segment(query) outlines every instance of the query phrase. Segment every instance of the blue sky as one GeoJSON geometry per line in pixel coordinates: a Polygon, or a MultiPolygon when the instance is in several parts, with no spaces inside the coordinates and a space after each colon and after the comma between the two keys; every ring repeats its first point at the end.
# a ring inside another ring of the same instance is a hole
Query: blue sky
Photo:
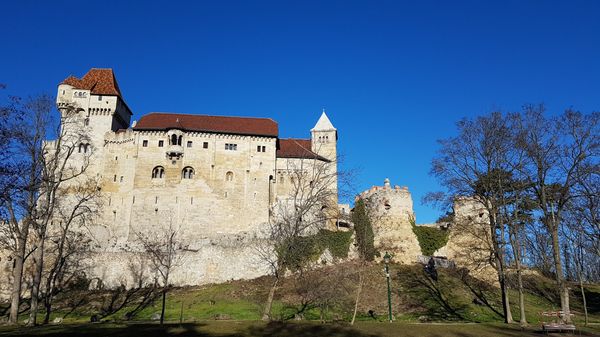
{"type": "Polygon", "coordinates": [[[456,120],[498,109],[506,111],[518,110],[523,104],[544,102],[553,114],[570,107],[586,112],[600,110],[600,1],[275,1],[185,1],[72,1],[22,1],[3,2],[0,6],[0,83],[6,83],[10,94],[25,96],[41,93],[55,94],[57,84],[70,74],[80,77],[91,67],[113,67],[126,101],[135,113],[134,120],[151,111],[269,117],[278,121],[281,137],[307,137],[323,106],[339,131],[339,149],[345,156],[344,167],[358,169],[357,192],[382,183],[387,176],[393,184],[408,186],[412,191],[418,223],[434,221],[441,212],[421,203],[423,194],[442,189],[428,173],[437,146],[435,140],[453,135],[456,120]]]}

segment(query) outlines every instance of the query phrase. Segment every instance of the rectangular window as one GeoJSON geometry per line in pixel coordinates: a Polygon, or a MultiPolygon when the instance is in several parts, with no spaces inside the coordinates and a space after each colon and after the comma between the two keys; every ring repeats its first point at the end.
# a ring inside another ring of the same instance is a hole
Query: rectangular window
{"type": "Polygon", "coordinates": [[[116,182],[117,178],[117,175],[114,175],[114,177],[113,181],[116,182]]]}
{"type": "Polygon", "coordinates": [[[203,148],[206,149],[208,148],[208,142],[203,142],[203,148]]]}
{"type": "Polygon", "coordinates": [[[148,140],[143,140],[142,146],[145,147],[149,146],[148,145],[148,140]]]}
{"type": "Polygon", "coordinates": [[[266,146],[262,146],[262,152],[266,152],[266,146]]]}
{"type": "Polygon", "coordinates": [[[102,101],[102,95],[99,95],[98,97],[98,101],[102,101]]]}
{"type": "Polygon", "coordinates": [[[257,152],[261,152],[261,146],[257,146],[257,152]]]}
{"type": "Polygon", "coordinates": [[[120,176],[120,182],[123,182],[124,177],[122,176],[120,176]]]}
{"type": "Polygon", "coordinates": [[[163,147],[164,143],[164,141],[163,140],[159,140],[158,143],[158,147],[163,147]]]}
{"type": "Polygon", "coordinates": [[[192,141],[187,141],[187,147],[190,148],[192,147],[192,141]]]}
{"type": "Polygon", "coordinates": [[[226,143],[225,146],[225,150],[227,150],[236,151],[237,149],[237,144],[232,144],[226,143]]]}
{"type": "Polygon", "coordinates": [[[259,146],[261,145],[257,146],[257,152],[266,152],[266,146],[259,146]]]}

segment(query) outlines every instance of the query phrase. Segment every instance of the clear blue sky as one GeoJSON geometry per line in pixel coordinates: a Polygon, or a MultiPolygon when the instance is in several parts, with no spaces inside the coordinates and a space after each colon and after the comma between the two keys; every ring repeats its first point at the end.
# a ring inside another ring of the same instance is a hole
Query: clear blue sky
{"type": "Polygon", "coordinates": [[[281,137],[307,137],[323,106],[339,131],[339,149],[346,157],[345,167],[361,169],[356,189],[363,190],[390,177],[392,184],[408,185],[413,194],[418,223],[434,221],[440,212],[420,204],[423,194],[441,189],[428,174],[437,139],[454,135],[454,121],[495,109],[516,110],[523,104],[543,102],[555,113],[571,107],[587,112],[600,109],[600,1],[350,1],[197,1],[101,1],[4,1],[0,6],[0,83],[7,83],[9,93],[24,96],[41,93],[55,94],[56,85],[68,75],[82,76],[90,67],[113,67],[127,103],[135,111],[135,119],[151,111],[270,117],[278,121],[281,137]]]}

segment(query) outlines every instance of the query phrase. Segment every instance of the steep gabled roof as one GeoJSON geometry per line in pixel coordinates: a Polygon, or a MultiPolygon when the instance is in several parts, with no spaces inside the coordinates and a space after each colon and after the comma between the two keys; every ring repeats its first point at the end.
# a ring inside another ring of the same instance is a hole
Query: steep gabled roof
{"type": "Polygon", "coordinates": [[[311,139],[294,139],[290,138],[288,139],[279,139],[278,144],[276,155],[277,158],[289,158],[312,159],[316,159],[329,162],[329,160],[315,153],[311,149],[311,139]]]}
{"type": "Polygon", "coordinates": [[[134,130],[156,130],[179,129],[187,131],[211,132],[218,133],[278,137],[278,124],[271,119],[267,118],[238,117],[216,116],[168,113],[151,113],[143,116],[135,126],[134,130]]]}
{"type": "Polygon", "coordinates": [[[92,68],[80,79],[73,76],[70,76],[64,80],[61,84],[67,84],[79,89],[90,90],[92,94],[99,95],[111,95],[121,97],[121,93],[112,69],[108,68],[109,69],[92,68]]]}
{"type": "Polygon", "coordinates": [[[311,131],[335,131],[336,129],[331,122],[325,112],[323,110],[322,114],[314,127],[311,131]]]}

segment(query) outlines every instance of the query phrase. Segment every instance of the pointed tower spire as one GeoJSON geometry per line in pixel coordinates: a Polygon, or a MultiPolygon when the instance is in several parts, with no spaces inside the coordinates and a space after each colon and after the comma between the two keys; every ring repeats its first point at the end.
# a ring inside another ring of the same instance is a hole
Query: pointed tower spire
{"type": "Polygon", "coordinates": [[[311,131],[335,131],[337,130],[333,125],[329,119],[325,112],[324,108],[323,111],[319,119],[314,127],[311,131]]]}

